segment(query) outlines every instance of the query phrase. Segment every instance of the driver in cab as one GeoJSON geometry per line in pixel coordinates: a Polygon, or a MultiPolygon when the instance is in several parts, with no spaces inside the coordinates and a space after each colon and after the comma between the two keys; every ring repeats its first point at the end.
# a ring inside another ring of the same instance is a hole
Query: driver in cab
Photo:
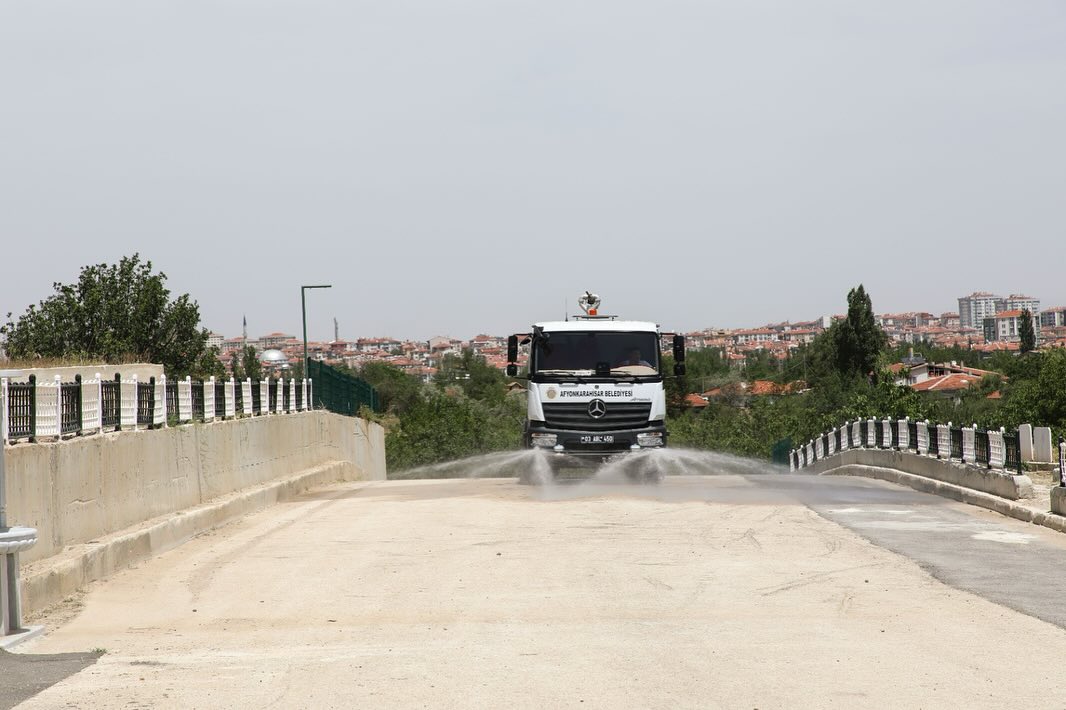
{"type": "Polygon", "coordinates": [[[642,358],[641,351],[637,348],[631,348],[621,362],[618,363],[617,367],[636,366],[641,366],[652,367],[651,363],[642,358]]]}

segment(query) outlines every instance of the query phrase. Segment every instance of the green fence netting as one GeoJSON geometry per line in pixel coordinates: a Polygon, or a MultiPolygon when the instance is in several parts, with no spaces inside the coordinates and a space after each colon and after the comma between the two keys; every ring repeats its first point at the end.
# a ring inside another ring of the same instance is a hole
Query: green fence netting
{"type": "Polygon", "coordinates": [[[310,360],[308,364],[308,374],[312,381],[313,402],[314,408],[323,408],[336,413],[352,416],[357,415],[360,408],[365,405],[375,412],[379,412],[379,399],[376,391],[371,385],[359,378],[349,375],[318,361],[310,360]]]}

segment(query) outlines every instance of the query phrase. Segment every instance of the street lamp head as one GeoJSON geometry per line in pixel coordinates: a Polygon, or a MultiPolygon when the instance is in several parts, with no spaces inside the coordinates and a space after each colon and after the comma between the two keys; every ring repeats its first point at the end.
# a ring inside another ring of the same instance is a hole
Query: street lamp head
{"type": "Polygon", "coordinates": [[[326,288],[330,288],[333,286],[330,284],[320,284],[318,285],[304,285],[300,287],[303,289],[309,289],[326,288]]]}

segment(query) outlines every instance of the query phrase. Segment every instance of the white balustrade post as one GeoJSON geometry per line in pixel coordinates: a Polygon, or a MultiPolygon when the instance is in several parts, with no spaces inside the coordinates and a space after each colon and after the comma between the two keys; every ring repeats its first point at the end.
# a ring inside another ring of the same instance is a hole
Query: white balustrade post
{"type": "Polygon", "coordinates": [[[36,426],[35,433],[37,439],[53,436],[58,438],[60,434],[60,413],[61,399],[59,395],[61,388],[61,379],[57,374],[51,383],[41,382],[37,384],[35,395],[36,403],[36,426]]]}
{"type": "Polygon", "coordinates": [[[269,393],[269,380],[262,380],[260,384],[261,399],[261,414],[265,415],[269,415],[271,411],[269,393]]]}
{"type": "Polygon", "coordinates": [[[973,427],[963,427],[962,431],[963,439],[963,461],[970,464],[976,464],[975,431],[976,425],[973,427]]]}
{"type": "Polygon", "coordinates": [[[1059,465],[1057,485],[1063,485],[1063,482],[1066,477],[1066,441],[1061,440],[1060,436],[1060,441],[1058,445],[1059,465]]]}
{"type": "Polygon", "coordinates": [[[80,436],[94,431],[96,422],[93,410],[93,397],[96,392],[91,379],[81,380],[79,386],[80,390],[81,414],[81,425],[80,436]]]}
{"type": "Polygon", "coordinates": [[[191,376],[187,376],[184,380],[180,381],[178,389],[179,399],[178,408],[179,406],[179,422],[186,422],[191,421],[193,417],[192,408],[192,389],[191,376]]]}
{"type": "Polygon", "coordinates": [[[232,419],[236,416],[236,404],[235,400],[236,384],[234,378],[232,376],[226,383],[226,393],[225,416],[232,419]]]}
{"type": "Polygon", "coordinates": [[[251,415],[253,412],[252,389],[252,381],[247,377],[242,383],[242,413],[246,415],[251,415]]]}
{"type": "Polygon", "coordinates": [[[284,413],[284,390],[285,384],[284,377],[280,377],[277,382],[275,405],[275,412],[279,414],[284,413]]]}
{"type": "Polygon", "coordinates": [[[882,433],[881,448],[886,449],[891,449],[892,441],[891,420],[887,419],[882,419],[882,433]]]}
{"type": "Polygon", "coordinates": [[[313,410],[313,380],[309,378],[307,380],[307,403],[308,409],[313,410]]]}
{"type": "Polygon", "coordinates": [[[215,416],[215,377],[211,376],[208,381],[203,383],[204,389],[204,421],[208,422],[213,420],[215,416]]]}
{"type": "Polygon", "coordinates": [[[295,379],[290,378],[288,385],[289,391],[289,407],[288,411],[291,413],[297,411],[296,404],[296,383],[295,379]]]}
{"type": "Polygon", "coordinates": [[[153,425],[161,428],[166,426],[167,420],[166,385],[166,377],[164,372],[156,381],[155,390],[155,403],[153,414],[153,425]]]}
{"type": "Polygon", "coordinates": [[[1005,465],[1005,457],[1004,428],[998,431],[988,430],[989,452],[989,466],[994,469],[1003,469],[1005,465]]]}
{"type": "Polygon", "coordinates": [[[929,454],[929,444],[928,421],[923,422],[919,421],[916,426],[917,432],[917,446],[918,454],[924,456],[929,454]]]}
{"type": "Polygon", "coordinates": [[[843,452],[850,448],[850,442],[851,430],[849,422],[846,422],[840,430],[840,450],[843,452]]]}
{"type": "Polygon", "coordinates": [[[102,376],[100,372],[95,373],[96,391],[96,424],[99,432],[103,433],[103,397],[102,376]]]}
{"type": "Polygon", "coordinates": [[[828,449],[827,455],[832,455],[836,453],[836,435],[837,429],[835,428],[829,432],[828,443],[828,449]]]}
{"type": "Polygon", "coordinates": [[[861,448],[863,444],[861,436],[861,422],[857,420],[851,424],[851,434],[852,448],[861,448]]]}
{"type": "Polygon", "coordinates": [[[899,445],[898,447],[900,451],[907,451],[910,447],[909,424],[909,417],[897,421],[899,436],[899,445]]]}
{"type": "Polygon", "coordinates": [[[132,377],[132,393],[130,411],[131,409],[131,419],[134,431],[138,430],[139,423],[138,419],[140,394],[139,387],[139,376],[135,373],[132,377]]]}
{"type": "Polygon", "coordinates": [[[938,444],[937,457],[940,459],[950,459],[951,449],[951,440],[950,425],[936,424],[938,435],[938,444]]]}
{"type": "Polygon", "coordinates": [[[1028,463],[1035,461],[1035,453],[1033,433],[1033,426],[1030,424],[1021,424],[1018,429],[1020,448],[1021,462],[1028,463]]]}
{"type": "Polygon", "coordinates": [[[866,447],[869,448],[877,448],[876,431],[876,422],[872,417],[868,419],[868,423],[866,447]]]}
{"type": "Polygon", "coordinates": [[[56,398],[55,421],[55,435],[58,440],[62,435],[64,408],[64,399],[62,395],[62,379],[60,375],[55,375],[54,380],[56,398]]]}
{"type": "Polygon", "coordinates": [[[1034,463],[1052,464],[1053,460],[1053,446],[1051,429],[1048,427],[1033,427],[1033,447],[1034,463]]]}
{"type": "MultiPolygon", "coordinates": [[[[8,396],[9,378],[0,378],[0,447],[7,445],[9,436],[9,425],[8,421],[9,417],[8,400],[8,396]]],[[[3,455],[2,449],[0,455],[3,455]]]]}

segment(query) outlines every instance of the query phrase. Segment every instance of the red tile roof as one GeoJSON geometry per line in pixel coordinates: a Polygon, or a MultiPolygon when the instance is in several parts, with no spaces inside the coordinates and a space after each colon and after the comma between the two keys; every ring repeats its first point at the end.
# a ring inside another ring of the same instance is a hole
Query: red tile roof
{"type": "Polygon", "coordinates": [[[932,378],[909,386],[915,391],[938,391],[947,392],[963,390],[980,381],[980,377],[975,376],[963,373],[953,373],[938,377],[932,378]]]}
{"type": "Polygon", "coordinates": [[[688,394],[685,398],[685,406],[692,408],[703,408],[708,406],[708,402],[704,398],[697,394],[688,394]]]}

